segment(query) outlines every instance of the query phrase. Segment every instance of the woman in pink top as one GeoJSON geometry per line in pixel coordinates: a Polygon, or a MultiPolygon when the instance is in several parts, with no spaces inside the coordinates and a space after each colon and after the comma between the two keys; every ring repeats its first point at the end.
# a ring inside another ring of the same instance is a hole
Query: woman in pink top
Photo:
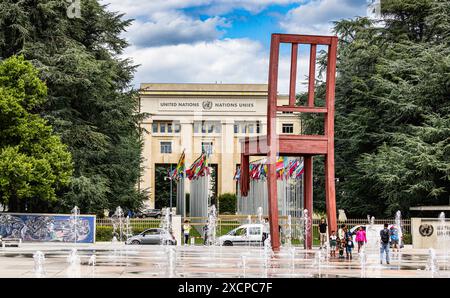
{"type": "Polygon", "coordinates": [[[358,253],[359,253],[361,248],[367,241],[365,229],[364,230],[362,226],[360,226],[356,234],[356,238],[355,239],[358,244],[358,253]]]}

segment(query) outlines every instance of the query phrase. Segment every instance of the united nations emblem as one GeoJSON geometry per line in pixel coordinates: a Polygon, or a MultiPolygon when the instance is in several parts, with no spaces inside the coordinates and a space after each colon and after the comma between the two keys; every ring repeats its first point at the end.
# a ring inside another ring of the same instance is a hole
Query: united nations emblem
{"type": "Polygon", "coordinates": [[[211,110],[213,105],[214,104],[210,101],[203,101],[202,104],[203,109],[206,110],[211,110]]]}
{"type": "Polygon", "coordinates": [[[434,230],[433,226],[428,224],[423,224],[419,226],[419,232],[422,236],[427,237],[431,236],[433,234],[434,230]]]}

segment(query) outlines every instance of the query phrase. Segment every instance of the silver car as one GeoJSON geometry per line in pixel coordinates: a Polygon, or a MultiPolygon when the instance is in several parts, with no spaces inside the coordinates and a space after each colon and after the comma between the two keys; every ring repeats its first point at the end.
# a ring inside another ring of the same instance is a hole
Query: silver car
{"type": "Polygon", "coordinates": [[[137,235],[131,237],[127,239],[126,244],[137,245],[143,244],[156,245],[176,245],[176,239],[166,230],[159,228],[152,228],[144,231],[137,235]]]}

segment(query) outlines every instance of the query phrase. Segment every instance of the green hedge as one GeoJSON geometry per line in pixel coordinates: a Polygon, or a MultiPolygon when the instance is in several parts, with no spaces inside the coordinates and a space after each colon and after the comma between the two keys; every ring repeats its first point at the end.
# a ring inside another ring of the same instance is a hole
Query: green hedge
{"type": "MultiPolygon", "coordinates": [[[[96,242],[111,241],[112,241],[113,234],[113,230],[112,226],[97,226],[96,229],[96,242]]],[[[150,227],[146,228],[133,228],[133,235],[139,234],[140,233],[149,228],[150,227]]]]}
{"type": "Polygon", "coordinates": [[[224,213],[236,214],[236,209],[237,199],[236,195],[232,193],[224,193],[218,197],[219,207],[219,213],[223,214],[224,213]]]}

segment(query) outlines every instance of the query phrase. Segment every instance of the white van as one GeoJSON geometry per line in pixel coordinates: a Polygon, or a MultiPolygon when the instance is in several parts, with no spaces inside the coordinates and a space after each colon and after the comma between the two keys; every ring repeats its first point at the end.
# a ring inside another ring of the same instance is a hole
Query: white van
{"type": "Polygon", "coordinates": [[[219,245],[227,246],[246,245],[246,246],[251,245],[258,246],[263,244],[262,240],[263,238],[263,224],[246,224],[240,226],[236,228],[224,235],[218,238],[219,245]]]}

